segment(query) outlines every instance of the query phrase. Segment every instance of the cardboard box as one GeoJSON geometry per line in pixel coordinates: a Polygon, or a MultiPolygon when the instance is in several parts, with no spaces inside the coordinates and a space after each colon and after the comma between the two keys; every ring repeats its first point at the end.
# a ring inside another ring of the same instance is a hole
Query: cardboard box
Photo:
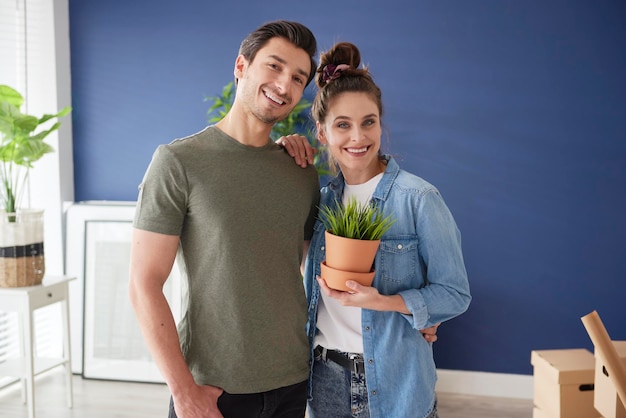
{"type": "MultiPolygon", "coordinates": [[[[620,400],[615,388],[610,379],[605,367],[596,355],[595,362],[595,374],[594,407],[604,418],[626,418],[626,409],[620,400]]],[[[626,368],[626,341],[612,341],[622,361],[623,368],[626,368]]]]}
{"type": "Polygon", "coordinates": [[[534,367],[533,379],[534,383],[534,406],[547,417],[554,418],[597,418],[601,415],[594,409],[594,384],[595,362],[593,354],[585,349],[565,349],[561,350],[531,351],[531,363],[534,367]]]}
{"type": "Polygon", "coordinates": [[[532,418],[553,418],[550,416],[544,411],[536,407],[533,408],[533,413],[532,418]]]}

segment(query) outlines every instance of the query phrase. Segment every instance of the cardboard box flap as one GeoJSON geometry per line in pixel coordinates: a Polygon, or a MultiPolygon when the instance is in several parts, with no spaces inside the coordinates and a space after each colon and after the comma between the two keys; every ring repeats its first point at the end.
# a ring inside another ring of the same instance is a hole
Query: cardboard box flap
{"type": "MultiPolygon", "coordinates": [[[[594,407],[603,417],[610,418],[626,418],[626,412],[625,405],[621,402],[614,384],[610,378],[608,371],[598,355],[597,349],[596,355],[595,383],[594,407]]],[[[621,361],[621,364],[626,371],[626,341],[612,341],[615,349],[621,361]]]]}
{"type": "MultiPolygon", "coordinates": [[[[626,368],[626,341],[612,341],[615,348],[621,360],[622,365],[626,368]]],[[[595,350],[594,352],[594,356],[596,354],[595,350]]]]}
{"type": "Polygon", "coordinates": [[[545,371],[554,381],[560,384],[594,384],[595,360],[593,355],[589,350],[583,349],[564,349],[562,350],[548,350],[532,351],[531,356],[531,364],[535,367],[541,367],[543,362],[550,366],[545,371]]]}

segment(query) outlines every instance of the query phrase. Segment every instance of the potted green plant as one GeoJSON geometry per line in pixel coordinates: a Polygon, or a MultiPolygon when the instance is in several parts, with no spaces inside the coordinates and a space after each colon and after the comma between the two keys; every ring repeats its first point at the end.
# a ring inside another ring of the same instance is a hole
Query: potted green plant
{"type": "Polygon", "coordinates": [[[60,127],[59,121],[44,129],[42,125],[66,115],[71,111],[71,107],[66,107],[56,114],[46,114],[40,117],[22,113],[21,108],[24,103],[24,98],[18,91],[6,85],[0,85],[0,252],[0,287],[9,287],[28,286],[41,283],[45,269],[43,253],[43,210],[21,208],[21,200],[27,185],[29,171],[33,164],[46,154],[55,150],[43,140],[49,135],[60,127]]]}
{"type": "Polygon", "coordinates": [[[367,286],[371,285],[375,274],[373,267],[374,260],[382,235],[388,231],[395,221],[392,215],[385,216],[380,206],[369,204],[359,204],[355,199],[351,199],[344,205],[340,202],[334,202],[334,205],[321,205],[319,212],[320,219],[326,228],[325,237],[326,259],[321,264],[321,274],[331,288],[344,291],[349,290],[345,285],[346,280],[351,279],[367,286]]]}

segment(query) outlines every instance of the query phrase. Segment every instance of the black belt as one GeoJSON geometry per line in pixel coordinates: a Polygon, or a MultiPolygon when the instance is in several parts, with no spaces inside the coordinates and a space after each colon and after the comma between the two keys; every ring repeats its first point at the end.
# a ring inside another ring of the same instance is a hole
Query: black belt
{"type": "Polygon", "coordinates": [[[316,358],[320,357],[325,360],[328,359],[349,370],[355,373],[364,374],[365,370],[364,360],[362,354],[354,354],[350,353],[346,354],[333,350],[329,350],[319,345],[315,347],[314,353],[316,358]]]}

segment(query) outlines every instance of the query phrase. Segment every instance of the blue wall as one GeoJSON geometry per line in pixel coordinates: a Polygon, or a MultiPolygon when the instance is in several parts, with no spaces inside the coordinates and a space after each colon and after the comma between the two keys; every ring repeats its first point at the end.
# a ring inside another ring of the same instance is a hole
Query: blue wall
{"type": "Polygon", "coordinates": [[[205,127],[208,104],[202,99],[218,93],[231,78],[240,39],[261,23],[278,18],[300,20],[316,33],[322,51],[339,39],[355,42],[383,90],[389,140],[387,150],[397,155],[402,166],[437,185],[455,215],[464,239],[464,248],[474,299],[468,313],[442,326],[435,348],[439,368],[531,374],[530,351],[534,349],[593,347],[579,318],[596,308],[613,338],[626,340],[626,30],[626,6],[622,0],[488,1],[384,1],[370,6],[361,1],[299,3],[280,0],[268,4],[251,0],[224,2],[153,0],[70,0],[70,10],[76,200],[136,200],[137,187],[156,146],[205,127]]]}

